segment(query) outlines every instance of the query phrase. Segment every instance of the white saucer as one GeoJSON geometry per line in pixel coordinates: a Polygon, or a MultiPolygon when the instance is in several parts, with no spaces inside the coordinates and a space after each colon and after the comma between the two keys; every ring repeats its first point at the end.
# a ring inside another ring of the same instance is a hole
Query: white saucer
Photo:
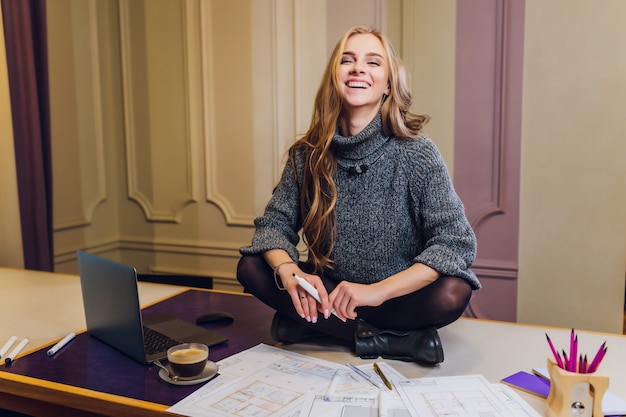
{"type": "Polygon", "coordinates": [[[160,369],[158,374],[161,379],[168,383],[176,385],[192,385],[201,383],[206,381],[212,378],[217,374],[218,370],[218,365],[212,361],[208,361],[202,373],[197,377],[193,379],[184,379],[174,380],[170,379],[165,369],[160,369]]]}

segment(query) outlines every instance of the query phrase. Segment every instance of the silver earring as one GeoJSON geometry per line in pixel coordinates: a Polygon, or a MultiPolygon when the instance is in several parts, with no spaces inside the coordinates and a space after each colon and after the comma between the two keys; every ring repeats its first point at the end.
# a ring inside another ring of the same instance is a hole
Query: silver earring
{"type": "Polygon", "coordinates": [[[384,103],[388,97],[388,95],[384,93],[383,92],[382,99],[382,103],[384,103]]]}

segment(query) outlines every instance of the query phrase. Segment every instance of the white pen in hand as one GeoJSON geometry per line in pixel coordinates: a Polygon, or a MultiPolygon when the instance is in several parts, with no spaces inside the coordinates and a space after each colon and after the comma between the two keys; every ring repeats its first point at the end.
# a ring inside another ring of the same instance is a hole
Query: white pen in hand
{"type": "Polygon", "coordinates": [[[10,365],[15,359],[18,354],[22,351],[29,342],[29,338],[25,338],[21,340],[21,341],[11,352],[7,357],[6,356],[5,363],[6,365],[10,365]]]}
{"type": "MultiPolygon", "coordinates": [[[[307,281],[303,278],[294,273],[293,276],[298,282],[299,285],[310,295],[319,303],[321,304],[321,302],[318,291],[307,281]]],[[[334,315],[338,317],[334,309],[330,312],[334,315]]]]}
{"type": "Polygon", "coordinates": [[[17,336],[11,336],[7,342],[0,348],[0,358],[4,357],[13,344],[18,340],[17,336]]]}
{"type": "Polygon", "coordinates": [[[67,344],[76,337],[76,334],[72,332],[66,336],[57,343],[51,348],[47,351],[47,355],[50,356],[54,355],[56,353],[67,344]]]}

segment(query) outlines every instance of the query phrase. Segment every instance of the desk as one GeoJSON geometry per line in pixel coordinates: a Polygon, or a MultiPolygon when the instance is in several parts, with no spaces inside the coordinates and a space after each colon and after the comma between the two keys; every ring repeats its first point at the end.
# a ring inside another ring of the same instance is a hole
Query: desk
{"type": "MultiPolygon", "coordinates": [[[[0,306],[0,344],[12,335],[32,337],[31,342],[24,354],[30,354],[17,360],[10,369],[0,367],[0,407],[39,416],[59,415],[84,416],[142,416],[171,415],[164,411],[178,399],[182,398],[196,388],[167,385],[155,377],[159,369],[129,360],[86,334],[82,334],[58,356],[43,362],[45,353],[36,349],[48,346],[69,332],[83,329],[85,325],[78,276],[0,269],[0,280],[3,284],[5,298],[10,301],[0,306]],[[101,381],[112,380],[111,367],[125,370],[121,375],[130,385],[141,388],[134,398],[121,386],[123,392],[104,392],[98,389],[67,383],[72,377],[61,372],[65,367],[101,363],[98,354],[105,354],[115,364],[102,369],[91,369],[89,378],[83,379],[96,388],[101,381]],[[75,352],[92,352],[73,363],[71,354],[75,352]],[[36,308],[45,305],[45,311],[36,308]]],[[[545,367],[550,352],[545,339],[546,331],[558,347],[566,347],[570,330],[470,319],[461,319],[439,331],[445,348],[445,361],[437,367],[425,368],[413,363],[386,361],[407,377],[482,374],[493,383],[520,370],[530,371],[534,367],[545,367]]],[[[231,337],[228,346],[211,350],[211,359],[218,360],[255,342],[272,343],[268,333],[272,311],[257,300],[247,295],[227,294],[211,291],[188,291],[184,288],[159,284],[139,283],[141,301],[146,313],[165,309],[184,318],[197,313],[198,304],[206,304],[208,309],[216,309],[224,301],[237,318],[231,327],[213,328],[231,337]],[[235,326],[243,326],[252,337],[234,334],[235,326]]],[[[609,391],[623,398],[626,394],[626,362],[622,359],[626,348],[626,336],[578,331],[580,352],[594,352],[605,339],[610,349],[600,369],[610,377],[609,391]]],[[[282,346],[288,350],[343,364],[372,362],[357,359],[346,346],[329,346],[319,343],[282,346]]],[[[521,396],[540,413],[544,413],[544,401],[531,395],[519,392],[521,396]]]]}

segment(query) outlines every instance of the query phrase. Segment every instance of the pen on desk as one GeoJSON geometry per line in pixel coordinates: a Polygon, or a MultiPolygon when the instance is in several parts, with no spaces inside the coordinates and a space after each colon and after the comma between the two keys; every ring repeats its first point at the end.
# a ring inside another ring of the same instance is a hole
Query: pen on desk
{"type": "Polygon", "coordinates": [[[9,365],[14,361],[16,357],[25,347],[29,342],[29,338],[23,338],[19,344],[15,347],[7,357],[5,360],[5,364],[9,365]]]}
{"type": "Polygon", "coordinates": [[[390,390],[394,389],[393,388],[391,383],[377,363],[374,363],[373,367],[374,367],[375,372],[379,375],[386,387],[390,390]]]}
{"type": "Polygon", "coordinates": [[[367,373],[353,365],[349,363],[348,362],[347,366],[361,376],[378,388],[382,388],[382,384],[379,383],[370,377],[367,373]]]}
{"type": "Polygon", "coordinates": [[[47,355],[50,356],[54,355],[56,353],[68,343],[76,337],[76,334],[73,332],[66,336],[57,343],[51,348],[47,351],[47,355]]]}
{"type": "Polygon", "coordinates": [[[339,370],[337,370],[334,375],[329,386],[325,395],[324,398],[325,401],[331,401],[332,397],[332,395],[335,391],[340,379],[340,374],[339,370]]]}
{"type": "Polygon", "coordinates": [[[17,341],[17,336],[11,336],[7,342],[0,348],[0,358],[4,357],[13,344],[17,341]]]}
{"type": "Polygon", "coordinates": [[[387,392],[383,390],[379,390],[378,403],[378,416],[381,417],[385,417],[387,416],[388,408],[387,401],[388,403],[387,396],[387,392]]]}

